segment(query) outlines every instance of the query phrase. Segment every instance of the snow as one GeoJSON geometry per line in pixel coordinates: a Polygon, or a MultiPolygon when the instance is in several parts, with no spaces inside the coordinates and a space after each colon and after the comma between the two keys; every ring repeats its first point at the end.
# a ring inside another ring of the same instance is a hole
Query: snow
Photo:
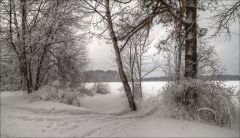
{"type": "MultiPolygon", "coordinates": [[[[116,82],[109,83],[111,94],[103,95],[98,94],[92,97],[85,97],[81,102],[81,107],[46,101],[29,102],[27,95],[22,92],[1,92],[1,137],[238,137],[239,133],[235,128],[239,127],[239,120],[235,122],[231,129],[228,127],[220,127],[201,122],[193,121],[188,121],[165,118],[156,113],[157,105],[154,98],[161,92],[161,88],[165,85],[165,82],[143,82],[144,97],[144,101],[139,111],[131,112],[128,107],[126,96],[120,90],[122,84],[116,82]]],[[[226,86],[234,86],[239,87],[239,82],[226,82],[226,86]]],[[[238,118],[239,114],[235,116],[238,118]]]]}
{"type": "Polygon", "coordinates": [[[217,137],[232,136],[230,132],[230,131],[219,128],[218,127],[201,124],[194,122],[185,121],[177,120],[162,118],[152,118],[150,119],[142,119],[141,121],[137,120],[135,120],[128,124],[128,127],[125,127],[118,131],[114,136],[119,137],[150,137],[148,136],[155,137],[160,137],[158,136],[165,137],[213,137],[217,137]]]}
{"type": "Polygon", "coordinates": [[[101,95],[99,94],[93,97],[88,97],[82,100],[82,106],[86,108],[88,108],[99,113],[103,113],[112,114],[119,112],[122,112],[129,109],[126,107],[128,107],[127,99],[126,97],[121,95],[122,94],[117,94],[101,95]],[[106,100],[107,99],[109,100],[106,100]]]}

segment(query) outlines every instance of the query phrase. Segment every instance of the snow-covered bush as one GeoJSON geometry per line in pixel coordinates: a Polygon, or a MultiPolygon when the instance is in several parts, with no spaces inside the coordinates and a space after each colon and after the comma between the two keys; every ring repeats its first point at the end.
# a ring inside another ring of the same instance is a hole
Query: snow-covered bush
{"type": "Polygon", "coordinates": [[[66,87],[68,88],[63,88],[62,89],[61,84],[59,80],[54,81],[51,85],[53,87],[59,90],[67,90],[72,92],[77,93],[77,95],[81,97],[86,95],[93,96],[94,94],[94,92],[90,89],[87,88],[87,86],[86,88],[84,84],[80,84],[76,87],[70,87],[72,88],[66,87]]]}
{"type": "Polygon", "coordinates": [[[195,119],[202,120],[210,122],[214,122],[221,126],[227,124],[231,122],[231,112],[233,108],[233,104],[231,98],[232,93],[235,91],[231,88],[227,88],[219,82],[209,82],[198,80],[192,80],[188,81],[184,80],[180,82],[169,82],[169,84],[164,87],[162,100],[165,110],[165,115],[169,116],[173,118],[184,119],[195,119]]]}
{"type": "Polygon", "coordinates": [[[70,91],[69,89],[58,89],[48,85],[42,87],[37,91],[36,91],[29,95],[29,101],[32,102],[41,100],[44,101],[50,101],[64,103],[66,104],[80,106],[80,97],[81,97],[79,93],[70,91]]]}
{"type": "Polygon", "coordinates": [[[80,106],[80,101],[82,97],[86,95],[91,96],[92,96],[96,93],[102,94],[106,94],[110,93],[109,89],[109,85],[100,83],[95,84],[93,88],[91,89],[87,89],[86,87],[80,86],[73,89],[67,88],[64,89],[60,88],[59,84],[56,80],[52,85],[47,85],[42,87],[37,91],[33,92],[29,97],[29,101],[32,102],[41,100],[46,101],[50,101],[64,103],[66,104],[80,106]]]}
{"type": "Polygon", "coordinates": [[[93,96],[94,94],[94,93],[91,89],[87,89],[86,87],[81,86],[79,87],[78,87],[74,89],[70,90],[76,93],[78,93],[78,96],[82,97],[83,96],[88,95],[89,96],[93,96]]]}
{"type": "Polygon", "coordinates": [[[47,85],[40,88],[40,89],[34,92],[29,95],[29,101],[32,102],[40,100],[47,101],[54,99],[56,99],[59,97],[57,96],[58,90],[55,88],[47,85]]]}
{"type": "Polygon", "coordinates": [[[67,90],[59,90],[58,97],[58,99],[60,103],[64,103],[66,104],[80,106],[80,97],[77,95],[79,95],[78,93],[69,91],[69,89],[65,89],[67,90]]]}
{"type": "Polygon", "coordinates": [[[98,83],[100,82],[96,83],[95,83],[92,89],[95,93],[102,94],[109,94],[110,92],[109,88],[110,90],[110,88],[108,84],[98,83]]]}

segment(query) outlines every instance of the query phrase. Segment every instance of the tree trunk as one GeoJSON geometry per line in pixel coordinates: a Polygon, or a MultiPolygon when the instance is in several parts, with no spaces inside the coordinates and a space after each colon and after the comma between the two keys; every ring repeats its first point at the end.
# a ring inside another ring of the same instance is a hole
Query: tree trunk
{"type": "Polygon", "coordinates": [[[22,0],[20,1],[21,7],[21,13],[22,17],[21,18],[22,34],[22,39],[21,46],[22,46],[20,54],[21,55],[19,60],[20,60],[22,67],[23,74],[26,80],[27,86],[27,91],[28,93],[32,93],[32,86],[31,77],[33,77],[29,75],[31,75],[28,68],[28,63],[26,48],[26,39],[27,27],[26,29],[27,21],[27,14],[26,9],[27,11],[26,7],[27,3],[26,5],[26,0],[22,0]]]}
{"type": "MultiPolygon", "coordinates": [[[[131,81],[132,89],[132,93],[133,97],[135,97],[135,93],[136,93],[135,89],[134,74],[134,70],[133,72],[134,66],[134,57],[132,60],[132,45],[130,45],[130,49],[129,53],[130,51],[129,55],[130,54],[129,58],[130,72],[131,81]]],[[[135,53],[133,53],[134,55],[135,57],[135,53]]]]}
{"type": "MultiPolygon", "coordinates": [[[[177,37],[176,35],[177,39],[176,37],[177,47],[177,55],[176,64],[177,62],[176,67],[176,79],[178,83],[181,79],[181,73],[182,57],[182,53],[183,39],[183,35],[182,31],[183,33],[182,26],[183,28],[182,23],[182,22],[177,20],[176,23],[176,33],[177,37]]],[[[181,16],[180,18],[182,18],[181,16]]]]}
{"type": "MultiPolygon", "coordinates": [[[[187,24],[185,24],[185,67],[185,74],[184,74],[186,79],[195,79],[197,76],[197,23],[196,25],[197,17],[197,0],[187,0],[186,15],[187,24]]],[[[197,92],[195,86],[187,86],[189,87],[185,88],[185,99],[183,103],[184,104],[188,107],[196,104],[198,95],[197,96],[197,92]],[[193,100],[194,102],[194,103],[192,102],[193,100]]]]}
{"type": "Polygon", "coordinates": [[[37,69],[36,77],[36,81],[34,89],[37,90],[38,90],[41,84],[40,77],[42,69],[42,65],[44,60],[47,53],[47,46],[49,45],[45,45],[44,48],[42,55],[41,55],[39,63],[37,69]]]}
{"type": "Polygon", "coordinates": [[[176,78],[178,82],[181,78],[181,66],[182,60],[181,62],[182,52],[182,47],[180,44],[178,47],[178,53],[177,57],[178,55],[177,60],[177,64],[176,77],[176,78]]]}
{"type": "MultiPolygon", "coordinates": [[[[143,54],[142,51],[142,47],[140,47],[139,50],[139,59],[137,61],[138,69],[139,83],[139,95],[141,99],[143,97],[142,92],[142,78],[143,80],[142,75],[142,58],[143,54]]],[[[145,46],[144,44],[143,46],[145,46]]],[[[137,49],[136,50],[137,52],[137,49]]]]}
{"type": "Polygon", "coordinates": [[[128,80],[123,69],[122,59],[121,58],[120,51],[118,45],[118,41],[115,35],[113,28],[112,20],[110,12],[109,1],[110,0],[105,0],[106,14],[108,25],[108,29],[110,33],[111,38],[113,45],[116,57],[116,61],[118,66],[118,71],[122,82],[124,87],[125,92],[127,96],[130,108],[133,110],[137,110],[136,104],[135,104],[134,100],[130,87],[128,83],[128,80]]]}
{"type": "Polygon", "coordinates": [[[32,76],[33,78],[32,73],[32,68],[31,59],[29,59],[28,64],[28,72],[29,82],[29,86],[31,90],[30,91],[34,90],[33,89],[33,82],[32,78],[33,80],[32,76]]]}
{"type": "Polygon", "coordinates": [[[186,16],[187,19],[186,19],[189,23],[185,25],[186,40],[185,41],[185,77],[188,78],[196,78],[197,74],[197,26],[196,22],[197,16],[197,0],[189,0],[187,1],[186,16]]]}

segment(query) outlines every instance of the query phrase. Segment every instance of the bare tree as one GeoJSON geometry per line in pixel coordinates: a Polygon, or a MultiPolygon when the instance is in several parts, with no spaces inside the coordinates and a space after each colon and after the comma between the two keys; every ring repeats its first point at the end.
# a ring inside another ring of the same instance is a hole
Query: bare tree
{"type": "Polygon", "coordinates": [[[158,69],[160,65],[159,62],[155,61],[154,59],[154,55],[148,55],[149,50],[151,47],[151,42],[149,39],[149,30],[142,30],[133,35],[133,36],[129,41],[129,42],[126,47],[122,52],[122,56],[125,60],[124,61],[124,68],[126,71],[131,81],[131,87],[133,92],[134,98],[138,99],[143,97],[142,96],[142,82],[145,77],[149,75],[153,72],[158,69]]]}
{"type": "MultiPolygon", "coordinates": [[[[197,44],[198,49],[197,53],[198,57],[197,59],[198,65],[198,76],[209,75],[221,75],[224,71],[225,70],[223,64],[222,66],[217,56],[217,54],[213,46],[209,45],[209,42],[203,38],[202,34],[198,34],[198,46],[197,44]]],[[[179,64],[178,59],[178,52],[179,54],[178,43],[174,40],[176,39],[172,38],[172,41],[163,41],[160,43],[161,47],[160,52],[163,57],[164,57],[164,62],[163,60],[164,65],[161,66],[162,71],[164,72],[167,77],[168,75],[169,80],[173,81],[171,80],[179,81],[179,78],[178,73],[180,73],[180,77],[181,79],[184,75],[184,61],[179,64]],[[177,72],[178,66],[181,66],[180,72],[177,72]]],[[[182,57],[184,56],[183,54],[182,57]]]]}
{"type": "MultiPolygon", "coordinates": [[[[159,11],[163,11],[159,13],[154,15],[155,18],[159,20],[157,21],[166,25],[166,26],[172,23],[176,26],[175,30],[181,32],[175,32],[179,40],[178,39],[179,47],[179,54],[178,59],[179,63],[181,61],[181,57],[182,45],[184,46],[185,52],[185,71],[184,76],[187,78],[195,78],[197,74],[197,26],[196,22],[197,18],[197,0],[172,0],[168,1],[164,0],[145,0],[143,5],[149,9],[154,10],[155,6],[159,11]]],[[[179,73],[178,69],[177,71],[179,75],[179,73]]],[[[179,65],[178,68],[180,67],[179,65]]]]}
{"type": "MultiPolygon", "coordinates": [[[[184,42],[185,52],[185,77],[190,78],[195,78],[197,73],[197,40],[196,33],[197,33],[196,29],[197,1],[195,0],[183,1],[185,9],[180,12],[179,7],[179,1],[175,0],[171,1],[159,0],[151,0],[145,1],[145,5],[147,2],[147,8],[141,11],[142,8],[137,3],[136,8],[130,8],[130,9],[126,6],[122,8],[118,8],[115,13],[110,13],[115,10],[110,10],[109,1],[105,1],[104,3],[100,1],[95,1],[91,3],[85,1],[89,9],[98,14],[102,19],[99,21],[104,21],[108,23],[108,28],[114,48],[118,65],[120,75],[126,92],[129,100],[132,99],[131,92],[126,76],[122,68],[122,63],[120,53],[124,48],[133,35],[137,32],[151,25],[155,17],[158,17],[158,22],[163,23],[168,23],[175,19],[179,21],[182,25],[184,29],[183,30],[185,33],[184,39],[185,43],[184,42]],[[117,20],[118,19],[121,21],[117,23],[113,23],[113,19],[117,20]],[[120,47],[119,42],[122,42],[122,45],[120,47]]],[[[124,2],[122,1],[112,2],[112,6],[117,3],[124,4],[131,2],[132,1],[124,2]]],[[[129,103],[131,107],[131,102],[129,102],[129,103]]]]}
{"type": "Polygon", "coordinates": [[[217,56],[217,54],[213,46],[209,45],[207,41],[202,40],[200,36],[198,44],[198,76],[209,75],[222,75],[225,70],[224,66],[222,65],[217,56]]]}
{"type": "Polygon", "coordinates": [[[54,1],[49,1],[41,0],[43,1],[11,0],[1,2],[1,8],[2,14],[1,19],[3,22],[0,29],[4,31],[1,33],[7,41],[7,45],[10,46],[17,56],[18,61],[22,76],[27,88],[28,93],[30,93],[34,90],[37,90],[43,83],[46,79],[46,75],[49,71],[54,65],[50,60],[50,52],[54,47],[54,45],[73,42],[78,38],[74,38],[75,32],[73,32],[73,27],[79,26],[77,22],[79,22],[80,16],[77,16],[76,11],[75,1],[70,1],[68,2],[60,0],[54,1]],[[68,38],[63,36],[68,33],[68,38]]]}
{"type": "MultiPolygon", "coordinates": [[[[118,13],[113,14],[113,10],[111,7],[116,3],[114,2],[112,3],[108,0],[103,1],[105,2],[99,1],[89,1],[85,0],[83,1],[87,4],[83,6],[85,9],[86,10],[91,10],[87,12],[97,13],[101,18],[100,21],[105,24],[107,25],[107,29],[109,32],[110,37],[115,53],[116,58],[116,62],[118,66],[118,69],[119,75],[123,84],[124,88],[126,94],[128,99],[129,105],[132,110],[136,110],[137,109],[130,86],[129,86],[127,77],[125,72],[123,68],[123,64],[121,54],[121,48],[119,44],[119,38],[117,38],[115,29],[117,28],[113,22],[114,21],[113,17],[114,15],[117,16],[120,14],[118,13]],[[86,7],[87,5],[87,9],[86,7]],[[93,6],[94,5],[96,6],[93,6]]],[[[105,28],[104,33],[106,30],[105,28]]],[[[120,0],[119,2],[121,3],[120,0]]]]}

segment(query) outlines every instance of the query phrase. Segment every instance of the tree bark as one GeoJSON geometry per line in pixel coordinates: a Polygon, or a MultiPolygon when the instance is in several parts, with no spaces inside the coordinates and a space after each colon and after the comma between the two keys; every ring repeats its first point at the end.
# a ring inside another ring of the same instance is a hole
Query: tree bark
{"type": "Polygon", "coordinates": [[[197,16],[197,0],[189,0],[187,1],[186,16],[186,20],[190,23],[186,24],[185,25],[185,31],[186,35],[185,44],[185,77],[188,78],[196,78],[197,74],[197,26],[196,22],[197,16]]]}
{"type": "Polygon", "coordinates": [[[22,34],[22,38],[21,47],[23,47],[19,49],[21,49],[20,55],[21,55],[19,60],[20,60],[22,67],[22,71],[26,81],[27,85],[27,91],[28,93],[32,93],[32,84],[31,79],[32,79],[31,77],[33,76],[30,76],[31,74],[28,67],[28,60],[26,54],[27,54],[26,43],[26,39],[27,27],[26,29],[27,21],[27,13],[26,4],[27,6],[26,0],[22,0],[20,1],[21,7],[21,17],[22,15],[21,20],[22,34]]]}
{"type": "Polygon", "coordinates": [[[36,81],[35,85],[34,90],[38,90],[41,84],[40,77],[42,70],[42,65],[44,60],[47,53],[47,49],[48,45],[44,45],[43,53],[41,54],[39,63],[37,69],[36,77],[36,81]]]}
{"type": "MultiPolygon", "coordinates": [[[[142,59],[143,53],[142,52],[142,48],[140,45],[139,52],[139,59],[138,57],[136,61],[137,63],[138,72],[139,80],[139,96],[141,99],[143,95],[142,94],[142,78],[143,80],[142,71],[142,59]]],[[[135,51],[137,52],[137,47],[135,47],[135,51]]],[[[144,41],[143,48],[145,46],[145,42],[144,41]]]]}
{"type": "Polygon", "coordinates": [[[120,52],[118,44],[118,41],[115,35],[113,28],[112,20],[110,12],[109,1],[110,0],[105,0],[106,14],[108,25],[108,29],[110,33],[111,38],[113,45],[116,57],[116,61],[118,66],[118,71],[122,82],[124,87],[124,89],[128,99],[129,105],[132,110],[137,110],[136,104],[135,104],[132,92],[131,91],[130,87],[128,83],[128,80],[123,69],[123,66],[120,52]]]}
{"type": "MultiPolygon", "coordinates": [[[[177,62],[176,69],[176,79],[178,83],[181,79],[181,73],[182,57],[182,48],[184,44],[183,27],[182,21],[177,20],[175,21],[176,27],[176,41],[178,46],[177,49],[177,55],[176,64],[177,62]]],[[[181,14],[180,15],[180,19],[184,18],[183,17],[183,15],[185,11],[184,4],[185,4],[184,1],[180,1],[180,10],[181,14]]]]}
{"type": "Polygon", "coordinates": [[[134,58],[132,60],[132,54],[134,54],[134,56],[135,58],[135,54],[136,53],[132,53],[132,45],[130,45],[129,51],[130,49],[129,54],[130,54],[129,58],[130,72],[131,81],[132,89],[132,93],[133,97],[135,97],[135,93],[136,93],[135,89],[134,74],[133,75],[134,71],[133,72],[134,68],[134,58]]]}
{"type": "MultiPolygon", "coordinates": [[[[197,23],[196,25],[197,17],[197,0],[187,0],[186,15],[187,24],[185,24],[185,73],[184,75],[186,79],[195,79],[197,76],[197,23]]],[[[183,104],[188,106],[186,107],[188,107],[196,104],[198,95],[196,90],[195,86],[188,86],[187,88],[186,86],[183,104]]]]}

